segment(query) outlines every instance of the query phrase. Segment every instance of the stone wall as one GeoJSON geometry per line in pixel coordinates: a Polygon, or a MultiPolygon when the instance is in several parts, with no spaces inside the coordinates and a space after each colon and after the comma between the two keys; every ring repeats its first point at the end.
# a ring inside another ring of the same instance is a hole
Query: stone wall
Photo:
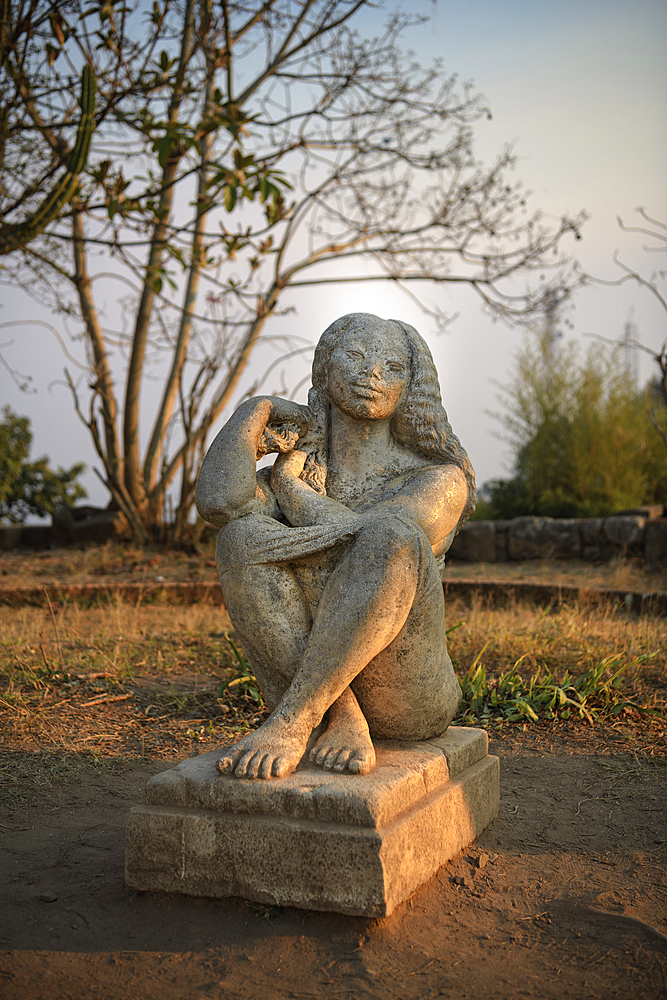
{"type": "Polygon", "coordinates": [[[83,546],[101,544],[112,538],[122,539],[127,536],[127,524],[121,512],[87,506],[82,506],[53,516],[51,524],[30,525],[12,524],[0,525],[0,550],[12,550],[22,548],[34,550],[74,546],[83,546]]]}
{"type": "MultiPolygon", "coordinates": [[[[562,519],[528,516],[506,521],[480,521],[468,522],[454,540],[447,557],[447,562],[497,562],[560,558],[593,561],[607,561],[619,555],[641,558],[652,564],[667,562],[667,518],[651,518],[638,515],[620,515],[610,518],[562,519]]],[[[22,548],[43,549],[72,545],[102,544],[110,538],[123,536],[124,520],[117,512],[95,511],[91,507],[87,516],[79,520],[72,517],[55,520],[53,526],[0,525],[0,551],[22,548]]]]}
{"type": "Polygon", "coordinates": [[[456,561],[489,563],[541,559],[581,559],[589,561],[607,561],[620,555],[642,558],[652,564],[667,562],[667,518],[649,518],[638,515],[619,515],[611,518],[564,519],[530,516],[521,517],[508,521],[478,521],[468,522],[454,540],[447,557],[448,562],[456,561]]]}

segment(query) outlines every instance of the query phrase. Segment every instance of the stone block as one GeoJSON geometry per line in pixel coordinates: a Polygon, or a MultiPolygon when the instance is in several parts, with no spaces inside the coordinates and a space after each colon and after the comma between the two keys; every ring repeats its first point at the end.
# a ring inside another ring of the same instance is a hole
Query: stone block
{"type": "Polygon", "coordinates": [[[651,521],[646,524],[645,531],[644,556],[648,563],[653,564],[667,562],[667,519],[651,521]]]}
{"type": "Polygon", "coordinates": [[[604,531],[607,541],[620,548],[625,549],[642,544],[646,519],[635,515],[636,516],[618,516],[607,518],[604,522],[604,531]]]}
{"type": "Polygon", "coordinates": [[[282,779],[263,781],[220,776],[215,769],[218,750],[187,761],[149,780],[142,805],[130,811],[126,843],[126,882],[136,889],[215,897],[238,896],[259,902],[372,917],[386,916],[473,839],[496,817],[499,803],[499,760],[487,754],[487,736],[483,730],[450,727],[443,737],[423,743],[376,742],[377,766],[369,775],[332,774],[302,762],[294,773],[282,779]]]}
{"type": "Polygon", "coordinates": [[[98,544],[103,544],[111,538],[127,537],[127,522],[123,514],[119,511],[86,506],[63,511],[52,516],[53,536],[55,545],[78,545],[82,546],[98,544]]]}
{"type": "Polygon", "coordinates": [[[581,553],[581,541],[578,521],[574,519],[555,519],[544,517],[529,516],[514,519],[510,526],[508,548],[508,555],[511,560],[545,559],[554,558],[577,558],[581,553]]]}
{"type": "Polygon", "coordinates": [[[51,546],[51,525],[23,525],[21,533],[21,547],[32,549],[49,549],[51,546]]]}
{"type": "Polygon", "coordinates": [[[617,513],[620,515],[638,515],[648,520],[652,520],[661,519],[664,515],[664,504],[650,504],[624,510],[617,513]]]}
{"type": "Polygon", "coordinates": [[[485,562],[492,563],[496,561],[496,548],[494,523],[490,521],[480,521],[466,523],[455,538],[449,551],[448,558],[468,562],[485,562]]]}
{"type": "Polygon", "coordinates": [[[22,525],[18,524],[8,524],[6,525],[0,525],[0,550],[7,551],[13,550],[20,547],[22,534],[22,525]]]}
{"type": "Polygon", "coordinates": [[[604,532],[604,518],[589,518],[580,520],[580,530],[583,545],[599,547],[605,545],[607,540],[604,532]]]}

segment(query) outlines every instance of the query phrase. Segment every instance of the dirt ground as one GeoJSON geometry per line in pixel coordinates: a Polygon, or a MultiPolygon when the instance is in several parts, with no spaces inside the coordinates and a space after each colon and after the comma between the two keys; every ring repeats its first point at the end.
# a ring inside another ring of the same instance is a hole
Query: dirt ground
{"type": "MultiPolygon", "coordinates": [[[[1,826],[0,911],[0,995],[7,1000],[83,998],[173,1000],[200,995],[232,1000],[322,998],[426,1000],[437,997],[656,998],[667,995],[667,764],[635,740],[629,753],[626,735],[574,726],[565,731],[544,725],[525,730],[510,728],[491,738],[491,750],[501,757],[501,814],[481,837],[384,921],[255,905],[239,899],[213,900],[137,893],[123,885],[124,826],[128,808],[139,802],[145,779],[176,761],[150,759],[92,767],[86,761],[5,808],[1,826]]],[[[14,753],[4,764],[30,769],[30,754],[14,753]]]]}
{"type": "MultiPolygon", "coordinates": [[[[450,621],[466,620],[451,638],[463,667],[487,646],[489,670],[504,669],[520,654],[531,671],[548,654],[551,667],[586,668],[603,656],[639,657],[629,694],[660,706],[661,716],[625,710],[611,722],[592,726],[573,719],[490,728],[491,751],[501,757],[501,814],[481,836],[384,921],[252,904],[240,899],[212,900],[139,893],[124,886],[124,833],[128,810],[140,801],[146,779],[183,759],[214,748],[262,720],[245,683],[223,690],[225,679],[236,676],[219,607],[148,607],[107,600],[87,606],[0,607],[0,650],[5,654],[0,722],[0,1000],[175,1000],[200,996],[232,1000],[431,1000],[435,998],[646,998],[667,997],[667,725],[664,721],[664,620],[614,610],[548,608],[535,612],[493,611],[449,602],[450,621]]],[[[215,574],[205,560],[105,547],[83,551],[1,555],[1,586],[135,579],[201,580],[215,574]]],[[[660,590],[666,581],[629,565],[598,569],[524,564],[492,574],[489,567],[465,567],[466,577],[545,580],[660,590]]]]}

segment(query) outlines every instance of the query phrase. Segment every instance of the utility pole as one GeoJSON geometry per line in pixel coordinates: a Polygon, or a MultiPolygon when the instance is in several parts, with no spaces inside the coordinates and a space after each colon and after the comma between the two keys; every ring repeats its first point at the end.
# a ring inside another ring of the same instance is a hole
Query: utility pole
{"type": "Polygon", "coordinates": [[[622,341],[622,351],[623,363],[629,380],[634,390],[636,390],[638,385],[638,355],[637,351],[638,333],[637,327],[632,318],[634,312],[634,308],[630,307],[629,317],[624,326],[624,331],[622,341]]]}

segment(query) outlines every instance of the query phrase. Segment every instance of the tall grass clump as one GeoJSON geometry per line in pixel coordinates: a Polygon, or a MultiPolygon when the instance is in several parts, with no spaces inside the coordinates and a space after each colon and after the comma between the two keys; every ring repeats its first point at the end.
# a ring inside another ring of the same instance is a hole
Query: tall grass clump
{"type": "Polygon", "coordinates": [[[519,658],[510,669],[495,676],[490,676],[481,660],[484,648],[461,680],[462,700],[457,720],[466,725],[486,726],[491,722],[536,722],[540,720],[567,720],[572,718],[585,720],[592,725],[607,719],[614,719],[628,709],[659,716],[656,707],[650,707],[630,698],[624,690],[625,676],[630,668],[640,665],[641,659],[623,662],[619,655],[610,656],[575,677],[567,669],[560,677],[548,667],[540,666],[528,677],[523,677],[518,670],[523,658],[519,658]]]}

